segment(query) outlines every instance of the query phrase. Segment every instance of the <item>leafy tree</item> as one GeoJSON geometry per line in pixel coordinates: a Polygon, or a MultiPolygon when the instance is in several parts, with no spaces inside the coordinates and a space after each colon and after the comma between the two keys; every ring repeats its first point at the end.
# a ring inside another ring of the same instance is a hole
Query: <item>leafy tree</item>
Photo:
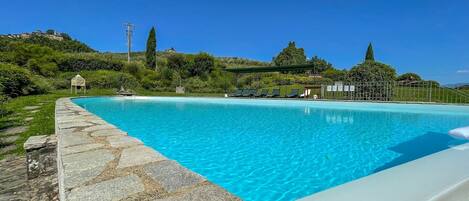
{"type": "Polygon", "coordinates": [[[318,57],[319,56],[315,56],[311,58],[312,59],[307,62],[311,64],[314,66],[314,69],[312,73],[317,74],[330,69],[334,69],[333,68],[332,64],[323,59],[318,57]]]}
{"type": "Polygon", "coordinates": [[[369,100],[389,100],[392,96],[392,86],[387,83],[395,80],[396,74],[395,69],[388,65],[382,63],[371,61],[366,61],[362,63],[353,67],[349,72],[349,79],[357,85],[356,93],[359,94],[362,99],[369,100]]]}
{"type": "Polygon", "coordinates": [[[55,30],[51,29],[47,29],[49,30],[46,30],[46,34],[52,35],[55,34],[55,30]]]}
{"type": "Polygon", "coordinates": [[[371,43],[370,42],[366,52],[365,61],[375,61],[374,56],[373,48],[371,43]]]}
{"type": "Polygon", "coordinates": [[[147,38],[146,50],[145,54],[146,62],[147,66],[151,68],[156,68],[156,34],[155,29],[153,26],[149,33],[148,40],[147,38]]]}
{"type": "Polygon", "coordinates": [[[185,57],[181,54],[174,53],[176,54],[171,54],[167,59],[167,65],[169,68],[174,70],[180,73],[184,73],[187,69],[187,63],[185,57]]]}
{"type": "Polygon", "coordinates": [[[194,56],[193,61],[188,67],[189,73],[194,76],[199,76],[207,74],[205,73],[210,73],[212,69],[213,69],[215,65],[215,58],[207,53],[202,52],[194,56]]]}
{"type": "Polygon", "coordinates": [[[403,74],[397,77],[397,81],[403,81],[408,82],[415,81],[419,81],[423,80],[421,78],[418,74],[414,73],[407,73],[403,74]]]}
{"type": "Polygon", "coordinates": [[[44,91],[34,82],[30,73],[27,69],[22,68],[12,64],[0,63],[0,89],[2,90],[0,94],[10,97],[14,97],[31,94],[43,93],[44,91]]]}
{"type": "Polygon", "coordinates": [[[347,71],[345,70],[338,70],[333,68],[329,68],[329,69],[322,71],[321,74],[322,77],[330,79],[336,81],[344,81],[346,79],[347,75],[347,71]]]}
{"type": "Polygon", "coordinates": [[[306,62],[306,56],[303,48],[297,48],[295,42],[291,41],[286,48],[285,48],[273,59],[273,63],[277,66],[293,65],[300,64],[305,64],[306,62]]]}

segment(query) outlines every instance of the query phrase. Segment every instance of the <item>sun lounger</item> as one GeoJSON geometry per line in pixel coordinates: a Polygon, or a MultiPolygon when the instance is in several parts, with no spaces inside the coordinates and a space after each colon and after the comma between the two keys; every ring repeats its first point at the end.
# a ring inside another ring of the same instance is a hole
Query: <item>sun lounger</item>
{"type": "Polygon", "coordinates": [[[272,98],[277,97],[281,96],[280,95],[280,89],[273,89],[271,94],[267,95],[266,97],[272,98]]]}
{"type": "Polygon", "coordinates": [[[287,95],[288,98],[294,98],[298,97],[298,95],[299,89],[292,89],[290,93],[290,94],[287,95]]]}
{"type": "Polygon", "coordinates": [[[231,97],[238,97],[242,96],[242,90],[241,89],[237,89],[235,92],[229,95],[231,97]]]}
{"type": "Polygon", "coordinates": [[[260,93],[256,94],[255,97],[266,97],[268,94],[268,89],[262,89],[260,93]]]}
{"type": "Polygon", "coordinates": [[[252,93],[252,90],[250,89],[243,89],[242,93],[242,97],[250,97],[252,93]]]}

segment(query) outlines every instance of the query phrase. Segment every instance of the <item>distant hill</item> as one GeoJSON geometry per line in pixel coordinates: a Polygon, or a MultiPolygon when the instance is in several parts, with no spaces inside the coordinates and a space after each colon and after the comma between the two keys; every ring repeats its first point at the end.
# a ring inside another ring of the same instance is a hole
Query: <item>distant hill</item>
{"type": "Polygon", "coordinates": [[[458,83],[454,84],[450,84],[444,85],[445,87],[452,88],[458,88],[464,86],[468,86],[469,88],[469,83],[458,83]]]}
{"type": "Polygon", "coordinates": [[[12,42],[18,42],[31,44],[35,44],[49,47],[55,50],[63,52],[97,52],[87,45],[77,40],[72,39],[68,34],[55,32],[54,30],[49,30],[45,32],[38,31],[30,33],[0,35],[0,45],[4,46],[12,42]]]}
{"type": "MultiPolygon", "coordinates": [[[[267,62],[266,62],[249,59],[237,57],[220,57],[214,56],[217,61],[227,67],[253,66],[268,66],[271,64],[267,62]]],[[[127,61],[127,53],[117,53],[105,52],[100,54],[107,58],[111,58],[116,59],[122,61],[127,61]]],[[[185,53],[175,52],[166,50],[164,51],[158,51],[157,54],[157,59],[163,59],[168,57],[172,54],[177,54],[190,55],[189,53],[185,53]]],[[[145,52],[132,52],[132,56],[131,57],[133,61],[145,62],[145,52]]]]}

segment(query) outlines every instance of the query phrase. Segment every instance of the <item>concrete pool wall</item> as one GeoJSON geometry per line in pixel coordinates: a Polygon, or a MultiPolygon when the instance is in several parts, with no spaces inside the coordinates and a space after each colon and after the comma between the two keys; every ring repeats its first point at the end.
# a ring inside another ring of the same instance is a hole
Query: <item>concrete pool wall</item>
{"type": "Polygon", "coordinates": [[[455,147],[450,148],[386,170],[352,181],[300,199],[302,201],[335,201],[339,200],[358,201],[397,201],[458,201],[469,200],[469,142],[455,147]]]}
{"type": "Polygon", "coordinates": [[[75,104],[68,98],[63,98],[56,101],[55,116],[55,124],[58,141],[57,152],[57,162],[60,200],[189,200],[240,200],[238,198],[222,188],[208,181],[203,177],[187,169],[176,162],[167,158],[160,153],[146,146],[139,140],[129,136],[121,130],[75,104]]]}

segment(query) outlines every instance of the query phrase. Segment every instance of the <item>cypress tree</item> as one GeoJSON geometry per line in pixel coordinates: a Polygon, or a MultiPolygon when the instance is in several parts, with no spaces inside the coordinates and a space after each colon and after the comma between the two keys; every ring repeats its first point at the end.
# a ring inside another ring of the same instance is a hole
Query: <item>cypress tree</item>
{"type": "Polygon", "coordinates": [[[148,40],[147,38],[146,50],[145,54],[146,62],[147,66],[151,68],[155,68],[156,70],[156,34],[155,29],[153,26],[149,33],[148,40]]]}
{"type": "Polygon", "coordinates": [[[367,49],[365,60],[366,61],[375,61],[374,56],[372,45],[370,42],[369,45],[367,49]]]}

